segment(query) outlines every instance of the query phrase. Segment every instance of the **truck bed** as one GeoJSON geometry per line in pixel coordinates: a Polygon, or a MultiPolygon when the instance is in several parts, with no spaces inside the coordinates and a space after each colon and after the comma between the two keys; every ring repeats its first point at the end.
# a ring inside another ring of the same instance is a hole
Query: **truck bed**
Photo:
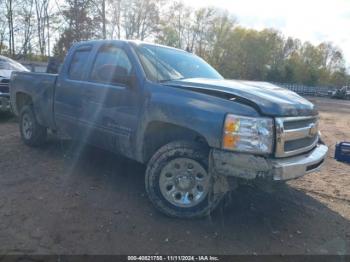
{"type": "Polygon", "coordinates": [[[54,128],[53,106],[55,85],[58,75],[56,74],[39,73],[25,72],[13,72],[11,76],[10,85],[10,95],[11,103],[13,110],[16,115],[20,114],[18,106],[18,101],[23,98],[27,96],[31,98],[33,107],[39,122],[43,125],[49,128],[54,128]]]}

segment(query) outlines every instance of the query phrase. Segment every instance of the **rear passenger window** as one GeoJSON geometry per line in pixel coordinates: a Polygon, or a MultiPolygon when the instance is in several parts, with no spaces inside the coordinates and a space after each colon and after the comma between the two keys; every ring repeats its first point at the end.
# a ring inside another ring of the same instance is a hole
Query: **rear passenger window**
{"type": "Polygon", "coordinates": [[[129,76],[132,70],[132,66],[130,61],[126,53],[121,49],[115,46],[107,45],[102,47],[99,51],[97,55],[92,69],[91,76],[91,80],[98,82],[114,84],[118,84],[118,83],[114,76],[116,75],[125,76],[129,76]]]}
{"type": "Polygon", "coordinates": [[[69,78],[75,80],[81,80],[86,69],[86,67],[90,51],[91,50],[77,50],[74,54],[72,59],[71,62],[69,70],[69,78]]]}

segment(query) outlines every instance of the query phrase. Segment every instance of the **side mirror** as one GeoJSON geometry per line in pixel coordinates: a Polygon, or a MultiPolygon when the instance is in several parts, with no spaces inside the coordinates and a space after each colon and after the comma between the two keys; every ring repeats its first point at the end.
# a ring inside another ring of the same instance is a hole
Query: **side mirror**
{"type": "Polygon", "coordinates": [[[103,83],[114,84],[120,84],[132,87],[136,85],[137,81],[136,74],[135,76],[132,72],[129,76],[128,70],[123,67],[118,66],[109,64],[105,64],[105,65],[100,66],[96,71],[92,73],[92,79],[96,80],[103,83]]]}
{"type": "Polygon", "coordinates": [[[128,80],[126,85],[131,88],[133,88],[137,86],[137,76],[133,74],[129,76],[128,75],[128,80]]]}
{"type": "Polygon", "coordinates": [[[136,75],[123,75],[115,73],[113,76],[112,82],[118,84],[122,84],[132,88],[132,87],[136,86],[137,80],[136,75]]]}

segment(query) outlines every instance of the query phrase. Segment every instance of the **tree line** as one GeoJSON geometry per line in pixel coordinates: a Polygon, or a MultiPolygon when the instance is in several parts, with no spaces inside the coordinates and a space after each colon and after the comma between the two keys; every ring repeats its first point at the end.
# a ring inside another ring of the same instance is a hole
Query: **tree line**
{"type": "Polygon", "coordinates": [[[184,2],[160,0],[0,0],[0,53],[19,59],[33,59],[47,61],[48,57],[54,56],[62,59],[72,44],[77,41],[93,39],[136,39],[150,41],[183,49],[194,53],[203,58],[216,68],[226,78],[243,79],[276,82],[295,83],[310,85],[321,85],[338,87],[348,84],[350,79],[342,51],[330,42],[324,42],[317,45],[294,38],[284,36],[281,32],[274,29],[256,30],[242,27],[233,15],[226,11],[212,7],[194,8],[187,6],[184,2]]]}

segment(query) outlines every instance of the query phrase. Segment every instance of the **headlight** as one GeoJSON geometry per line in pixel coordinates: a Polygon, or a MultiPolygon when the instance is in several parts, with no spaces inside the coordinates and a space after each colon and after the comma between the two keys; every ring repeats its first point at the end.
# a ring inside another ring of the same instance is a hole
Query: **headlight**
{"type": "Polygon", "coordinates": [[[268,153],[272,153],[273,141],[273,122],[271,118],[256,118],[227,114],[224,125],[223,139],[222,144],[224,149],[237,151],[244,152],[256,153],[261,154],[268,153]]]}

